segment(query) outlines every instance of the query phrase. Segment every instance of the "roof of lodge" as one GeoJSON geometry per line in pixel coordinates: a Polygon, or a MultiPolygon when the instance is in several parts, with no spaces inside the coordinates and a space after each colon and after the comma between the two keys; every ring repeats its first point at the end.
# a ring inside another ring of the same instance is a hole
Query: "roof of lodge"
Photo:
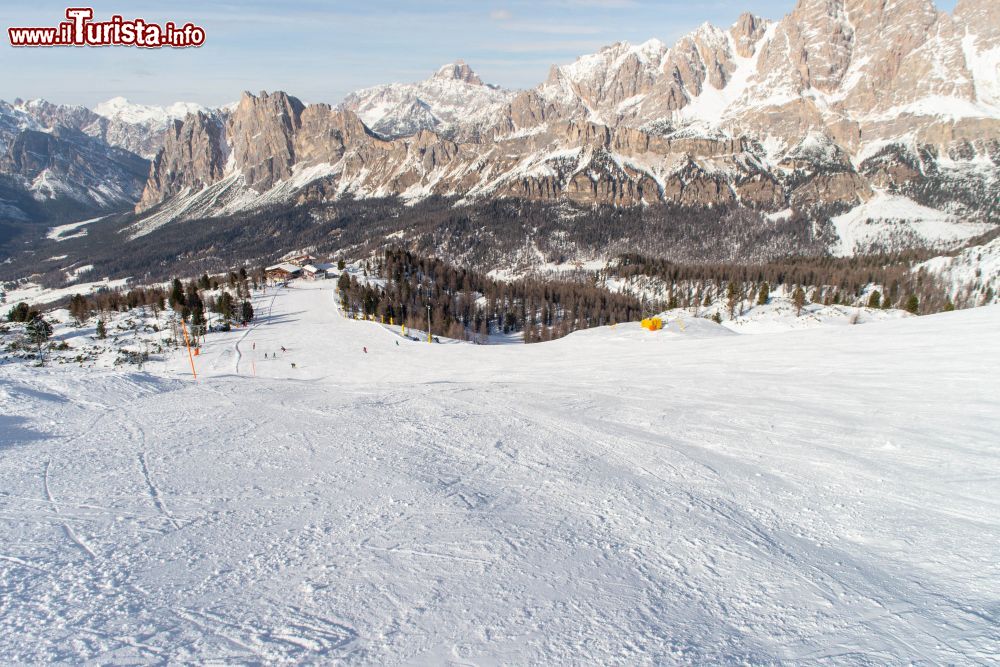
{"type": "Polygon", "coordinates": [[[272,266],[266,267],[265,271],[269,272],[272,271],[282,270],[288,273],[294,274],[300,272],[302,269],[298,266],[287,262],[283,262],[272,266]]]}

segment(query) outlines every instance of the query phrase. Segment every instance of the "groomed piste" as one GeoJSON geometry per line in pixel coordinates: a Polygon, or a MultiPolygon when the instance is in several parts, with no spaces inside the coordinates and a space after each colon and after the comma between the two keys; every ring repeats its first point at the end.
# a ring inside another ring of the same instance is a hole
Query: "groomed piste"
{"type": "Polygon", "coordinates": [[[649,332],[635,323],[580,332],[549,344],[484,346],[414,342],[378,324],[343,318],[329,280],[256,295],[257,325],[208,338],[192,375],[186,353],[147,364],[145,371],[0,364],[0,662],[9,663],[344,662],[374,664],[736,663],[971,664],[993,661],[1000,651],[1000,361],[997,351],[998,306],[833,328],[738,336],[704,319],[649,332]]]}

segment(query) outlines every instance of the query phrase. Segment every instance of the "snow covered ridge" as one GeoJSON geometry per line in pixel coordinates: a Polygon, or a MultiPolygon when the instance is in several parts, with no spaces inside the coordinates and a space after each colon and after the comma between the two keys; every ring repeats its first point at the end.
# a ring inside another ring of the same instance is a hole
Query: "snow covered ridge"
{"type": "Polygon", "coordinates": [[[0,660],[11,663],[67,662],[544,663],[978,663],[995,655],[996,545],[1000,361],[992,350],[1000,308],[987,308],[845,328],[762,336],[708,335],[640,331],[620,325],[533,346],[431,345],[404,340],[377,324],[343,319],[325,285],[310,285],[256,296],[259,325],[211,337],[197,358],[199,381],[192,382],[186,354],[137,367],[0,364],[0,578],[4,583],[0,660]]]}
{"type": "Polygon", "coordinates": [[[509,104],[516,93],[484,84],[469,66],[460,61],[442,67],[434,76],[422,82],[407,84],[387,84],[357,91],[347,96],[338,107],[356,113],[367,126],[377,133],[390,138],[414,135],[421,130],[431,130],[448,136],[467,135],[477,130],[484,130],[498,121],[504,105],[509,104]]]}
{"type": "Polygon", "coordinates": [[[131,102],[123,97],[115,97],[94,106],[93,112],[106,118],[133,124],[150,125],[164,125],[170,120],[182,119],[191,113],[202,112],[209,112],[208,108],[194,102],[177,102],[165,107],[137,104],[131,102]]]}
{"type": "Polygon", "coordinates": [[[149,173],[149,162],[163,146],[167,124],[206,108],[192,103],[179,103],[164,107],[131,104],[123,98],[115,98],[90,109],[80,106],[54,104],[42,99],[0,102],[0,173],[12,190],[13,200],[0,202],[0,215],[8,219],[54,223],[106,212],[128,210],[138,201],[149,173]],[[23,204],[21,198],[30,198],[35,204],[23,204]]]}
{"type": "MultiPolygon", "coordinates": [[[[859,0],[828,3],[802,2],[779,22],[744,14],[728,29],[705,24],[670,45],[655,39],[637,45],[620,42],[552,69],[548,78],[534,89],[513,92],[490,88],[465,63],[449,63],[422,83],[384,85],[356,92],[333,110],[318,104],[304,108],[309,132],[283,131],[298,126],[298,100],[282,92],[242,100],[234,115],[250,136],[275,133],[277,146],[295,146],[293,153],[268,156],[244,149],[224,172],[184,163],[191,145],[181,143],[151,178],[138,209],[142,213],[164,202],[182,217],[189,208],[203,215],[213,186],[241,171],[246,182],[231,189],[253,192],[219,202],[218,212],[251,205],[277,185],[322,163],[331,169],[309,186],[308,201],[397,196],[411,202],[435,196],[454,197],[459,202],[513,198],[621,207],[668,205],[719,208],[742,207],[772,215],[787,211],[817,229],[829,227],[830,211],[841,213],[867,204],[879,193],[912,200],[902,225],[886,225],[875,203],[836,226],[845,236],[830,240],[832,250],[843,255],[877,245],[952,248],[978,232],[961,222],[996,226],[998,212],[992,202],[1000,196],[1000,108],[994,104],[996,34],[989,28],[991,0],[965,0],[951,15],[937,12],[930,0],[882,4],[875,10],[859,0]],[[313,128],[327,125],[338,141],[317,144],[313,128]],[[282,107],[293,110],[281,127],[268,123],[282,107]],[[270,160],[276,167],[261,176],[257,166],[270,160]],[[191,205],[171,199],[201,199],[191,205]]],[[[303,198],[285,186],[280,195],[290,202],[303,198]]],[[[237,133],[224,141],[242,147],[248,138],[237,133]]]]}
{"type": "MultiPolygon", "coordinates": [[[[617,43],[553,69],[546,80],[530,90],[508,91],[487,84],[464,62],[449,63],[421,82],[377,86],[353,93],[336,107],[304,104],[284,92],[247,96],[204,122],[198,105],[180,103],[163,108],[137,105],[115,97],[92,111],[33,102],[19,105],[21,115],[40,118],[89,116],[87,133],[151,159],[164,148],[138,199],[135,238],[175,220],[226,216],[279,202],[311,206],[348,198],[398,197],[409,202],[444,196],[458,203],[518,198],[557,203],[637,208],[658,205],[715,209],[741,208],[803,221],[839,255],[888,246],[951,249],[1000,219],[995,202],[1000,196],[1000,109],[995,102],[1000,79],[992,0],[963,0],[952,14],[937,12],[930,0],[885,3],[874,9],[859,0],[800,4],[779,22],[745,14],[727,28],[705,24],[670,45],[655,39],[639,44],[617,43]],[[886,218],[878,194],[912,200],[887,203],[904,218],[886,218]],[[166,141],[163,125],[183,117],[189,122],[166,141]],[[832,226],[842,237],[829,239],[830,216],[854,210],[852,215],[832,226]]],[[[32,173],[26,184],[39,197],[74,192],[77,184],[56,174],[32,173]]],[[[119,199],[102,192],[92,216],[119,199]]],[[[26,212],[3,202],[10,215],[23,218],[26,212]]],[[[133,195],[135,186],[112,189],[113,194],[133,195]]]]}

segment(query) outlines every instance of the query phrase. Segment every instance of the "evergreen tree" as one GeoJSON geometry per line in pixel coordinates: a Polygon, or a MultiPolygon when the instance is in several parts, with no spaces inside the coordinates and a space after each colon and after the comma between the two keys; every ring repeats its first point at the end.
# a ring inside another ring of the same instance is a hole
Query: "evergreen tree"
{"type": "Polygon", "coordinates": [[[955,310],[955,307],[953,303],[950,298],[948,298],[945,303],[943,310],[945,312],[950,312],[955,310]]]}
{"type": "Polygon", "coordinates": [[[761,284],[757,300],[757,305],[766,305],[768,302],[770,291],[770,287],[769,283],[765,281],[765,282],[761,284]]]}
{"type": "Polygon", "coordinates": [[[40,357],[42,354],[42,347],[52,335],[52,326],[40,315],[36,315],[27,325],[25,329],[25,334],[28,340],[36,346],[40,357]]]}
{"type": "Polygon", "coordinates": [[[218,312],[224,320],[229,321],[233,319],[235,305],[232,295],[228,292],[223,292],[215,302],[215,312],[218,312]]]}
{"type": "Polygon", "coordinates": [[[675,309],[679,307],[678,299],[672,287],[671,287],[668,304],[668,309],[675,309]]]}
{"type": "Polygon", "coordinates": [[[197,284],[192,280],[187,287],[187,292],[185,296],[185,306],[189,309],[192,316],[192,326],[199,326],[205,324],[204,311],[204,304],[199,294],[197,284]],[[195,314],[196,312],[198,321],[195,320],[195,314]]]}
{"type": "Polygon", "coordinates": [[[730,319],[734,319],[736,306],[740,300],[740,294],[735,281],[730,281],[728,285],[727,296],[727,305],[730,319]]]}
{"type": "Polygon", "coordinates": [[[919,309],[919,302],[918,298],[916,294],[911,294],[907,300],[905,304],[905,309],[909,312],[913,314],[917,314],[919,309]]]}
{"type": "Polygon", "coordinates": [[[11,308],[6,316],[9,322],[25,322],[30,321],[38,313],[31,310],[27,303],[21,302],[11,308]]]}
{"type": "Polygon", "coordinates": [[[241,308],[241,322],[245,325],[254,319],[254,310],[250,301],[248,300],[243,300],[241,308]]]}
{"type": "Polygon", "coordinates": [[[103,320],[99,319],[96,326],[96,334],[98,339],[105,339],[107,334],[105,324],[103,320]]]}
{"type": "Polygon", "coordinates": [[[172,283],[171,291],[168,302],[172,309],[179,310],[186,305],[184,292],[182,282],[177,278],[175,278],[172,283]]]}
{"type": "Polygon", "coordinates": [[[872,292],[870,296],[867,304],[869,308],[879,308],[881,303],[881,296],[880,292],[876,290],[872,292]]]}
{"type": "Polygon", "coordinates": [[[204,326],[206,322],[204,314],[204,308],[200,301],[191,308],[191,323],[193,327],[200,327],[204,326]]]}
{"type": "Polygon", "coordinates": [[[793,294],[793,304],[795,307],[797,316],[801,315],[801,312],[804,307],[806,300],[805,290],[801,286],[797,286],[793,294]]]}

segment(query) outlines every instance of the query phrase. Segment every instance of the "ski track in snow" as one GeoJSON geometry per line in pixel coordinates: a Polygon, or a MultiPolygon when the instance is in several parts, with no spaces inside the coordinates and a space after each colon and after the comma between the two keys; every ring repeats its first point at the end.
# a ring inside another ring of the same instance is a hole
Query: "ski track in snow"
{"type": "Polygon", "coordinates": [[[153,483],[146,458],[146,451],[141,451],[138,456],[142,471],[151,496],[157,508],[174,527],[176,529],[181,529],[180,525],[166,507],[163,501],[158,487],[153,483]]]}
{"type": "MultiPolygon", "coordinates": [[[[91,559],[96,559],[97,557],[92,548],[80,538],[69,524],[65,520],[62,524],[65,535],[82,551],[91,559]]],[[[44,490],[47,498],[55,514],[61,515],[59,506],[51,493],[49,479],[50,474],[51,460],[46,460],[43,476],[44,490]]]]}
{"type": "Polygon", "coordinates": [[[243,356],[242,350],[240,348],[240,344],[256,329],[260,322],[266,322],[270,320],[274,302],[278,295],[280,288],[275,288],[268,304],[267,314],[255,322],[248,326],[244,332],[235,343],[234,347],[236,354],[236,358],[234,368],[234,372],[238,375],[240,372],[240,366],[243,356]]]}
{"type": "Polygon", "coordinates": [[[630,333],[629,325],[534,346],[429,345],[403,339],[377,324],[340,317],[331,284],[297,285],[256,298],[261,325],[207,337],[193,382],[185,353],[147,364],[150,373],[0,365],[0,411],[17,419],[0,421],[0,657],[3,662],[499,663],[989,663],[1000,651],[1000,362],[993,344],[1000,307],[835,329],[706,338],[630,333]],[[237,374],[247,360],[256,364],[256,377],[237,374]],[[34,474],[44,460],[42,497],[34,474]]]}

